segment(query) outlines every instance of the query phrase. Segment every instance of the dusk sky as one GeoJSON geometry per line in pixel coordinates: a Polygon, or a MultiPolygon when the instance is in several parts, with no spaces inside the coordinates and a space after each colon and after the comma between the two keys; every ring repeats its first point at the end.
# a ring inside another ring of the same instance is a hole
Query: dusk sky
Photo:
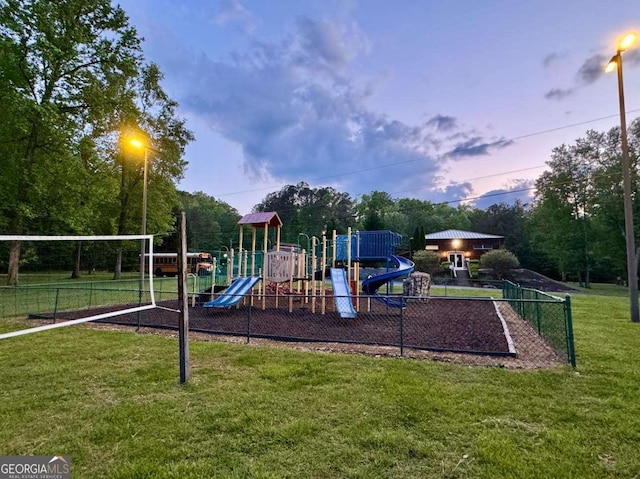
{"type": "MultiPolygon", "coordinates": [[[[573,142],[589,129],[604,131],[619,124],[616,73],[606,74],[602,70],[615,51],[618,39],[630,30],[640,33],[640,3],[636,0],[484,0],[433,1],[277,0],[128,0],[119,2],[143,38],[146,59],[157,63],[165,74],[164,89],[181,104],[178,111],[197,138],[185,151],[189,167],[179,188],[188,192],[202,191],[246,214],[269,193],[304,180],[312,186],[332,186],[356,199],[375,190],[388,192],[393,198],[416,198],[438,202],[481,197],[475,204],[480,208],[532,194],[532,181],[542,173],[553,147],[573,142]],[[519,193],[499,195],[512,189],[519,193]]],[[[640,44],[623,54],[627,121],[640,117],[640,44]]]]}

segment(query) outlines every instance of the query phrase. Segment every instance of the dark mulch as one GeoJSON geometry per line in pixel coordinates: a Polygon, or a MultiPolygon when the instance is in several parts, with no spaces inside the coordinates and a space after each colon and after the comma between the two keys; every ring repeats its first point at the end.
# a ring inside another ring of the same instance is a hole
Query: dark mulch
{"type": "Polygon", "coordinates": [[[506,279],[511,281],[524,287],[531,288],[546,292],[567,293],[577,292],[577,290],[561,282],[556,281],[541,274],[527,269],[513,269],[506,275],[506,279]]]}
{"type": "MultiPolygon", "coordinates": [[[[253,307],[248,305],[226,309],[206,308],[199,304],[189,309],[190,331],[229,336],[247,336],[297,342],[311,341],[400,347],[401,341],[404,347],[435,351],[474,353],[504,356],[510,355],[503,327],[492,301],[480,299],[435,298],[409,301],[405,309],[393,308],[374,300],[360,299],[359,311],[355,319],[343,319],[334,311],[333,298],[327,296],[325,314],[321,314],[322,302],[318,298],[314,313],[310,304],[297,297],[292,302],[292,312],[288,311],[289,302],[287,296],[280,296],[277,309],[274,298],[268,298],[263,311],[261,298],[255,298],[253,307]]],[[[153,309],[139,313],[116,316],[102,322],[122,325],[177,329],[178,313],[164,309],[153,309]]],[[[64,314],[65,319],[103,313],[105,309],[64,314]]],[[[162,302],[163,307],[177,309],[177,301],[162,302]]]]}

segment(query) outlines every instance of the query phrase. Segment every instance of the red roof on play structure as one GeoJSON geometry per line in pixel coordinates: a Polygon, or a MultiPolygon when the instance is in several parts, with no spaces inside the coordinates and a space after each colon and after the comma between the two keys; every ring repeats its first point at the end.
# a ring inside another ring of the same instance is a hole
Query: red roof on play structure
{"type": "Polygon", "coordinates": [[[279,216],[276,212],[260,212],[258,213],[253,213],[246,215],[239,220],[237,224],[249,224],[256,228],[259,227],[264,227],[265,223],[270,227],[282,226],[282,222],[279,216]]]}

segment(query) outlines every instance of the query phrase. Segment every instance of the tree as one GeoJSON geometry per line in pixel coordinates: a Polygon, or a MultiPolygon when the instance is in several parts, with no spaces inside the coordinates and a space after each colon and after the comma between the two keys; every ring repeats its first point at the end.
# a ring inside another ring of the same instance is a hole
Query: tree
{"type": "Polygon", "coordinates": [[[310,188],[306,182],[301,182],[296,185],[287,185],[277,192],[271,193],[260,203],[254,207],[254,211],[274,211],[278,213],[283,222],[282,235],[282,241],[297,243],[299,233],[304,233],[320,237],[323,231],[328,233],[335,229],[340,234],[346,233],[349,226],[354,226],[356,216],[353,202],[348,194],[339,192],[331,187],[310,188]]]}
{"type": "Polygon", "coordinates": [[[389,229],[388,224],[389,216],[397,210],[396,204],[389,194],[385,192],[374,191],[370,194],[366,194],[362,195],[361,199],[356,206],[359,220],[359,228],[366,231],[375,231],[389,229]]]}
{"type": "MultiPolygon", "coordinates": [[[[613,128],[605,133],[590,130],[572,145],[563,145],[554,149],[549,164],[550,170],[543,173],[536,183],[536,204],[532,218],[535,225],[535,237],[556,263],[564,281],[570,273],[586,285],[590,283],[592,270],[597,267],[599,276],[606,280],[606,270],[610,279],[623,275],[626,270],[626,259],[622,197],[620,150],[620,128],[613,128]]],[[[640,120],[634,120],[629,129],[632,181],[632,197],[638,197],[636,174],[640,136],[640,120]]],[[[634,218],[638,221],[640,214],[640,204],[636,201],[634,205],[634,218]]]]}
{"type": "MultiPolygon", "coordinates": [[[[114,170],[119,179],[118,202],[114,207],[117,213],[116,233],[123,234],[138,230],[142,216],[142,202],[135,199],[142,198],[144,185],[144,159],[147,154],[148,202],[146,222],[147,233],[164,234],[173,230],[175,219],[173,213],[179,202],[174,182],[182,178],[186,164],[182,158],[187,144],[193,140],[193,135],[185,126],[185,121],[176,115],[177,103],[169,98],[160,85],[163,75],[154,63],[147,65],[141,65],[137,76],[129,79],[124,87],[123,96],[128,100],[113,112],[113,118],[104,132],[108,146],[116,147],[112,152],[114,170]],[[130,142],[132,136],[142,140],[143,148],[133,149],[130,142]],[[118,140],[115,144],[108,141],[117,136],[118,140]]],[[[120,262],[118,257],[113,278],[118,279],[120,274],[120,262]]]]}
{"type": "MultiPolygon", "coordinates": [[[[116,179],[117,165],[114,161],[119,130],[125,124],[135,123],[148,128],[164,158],[169,160],[162,167],[158,183],[166,185],[161,198],[151,199],[150,205],[162,207],[169,213],[175,201],[171,179],[180,178],[185,164],[177,158],[191,137],[183,123],[175,118],[175,106],[158,87],[161,76],[156,66],[144,65],[138,36],[122,9],[107,0],[6,0],[0,4],[0,91],[7,100],[9,114],[0,114],[0,167],[3,172],[0,188],[4,200],[0,208],[0,220],[4,231],[14,234],[43,233],[91,233],[96,230],[103,232],[138,232],[125,219],[131,216],[132,190],[118,192],[118,184],[139,185],[141,181],[126,183],[124,169],[120,183],[116,179]],[[120,213],[107,198],[120,199],[120,213]]],[[[9,284],[16,284],[21,244],[12,244],[8,280],[9,284]]],[[[161,222],[158,215],[151,214],[164,229],[168,226],[168,213],[161,222]]],[[[140,176],[140,166],[127,170],[133,176],[140,176]]]]}
{"type": "Polygon", "coordinates": [[[237,233],[237,222],[241,218],[236,209],[202,192],[197,192],[192,194],[180,191],[181,205],[180,209],[186,212],[188,233],[187,231],[188,249],[199,251],[208,251],[221,250],[222,246],[228,244],[228,239],[237,233]]]}
{"type": "Polygon", "coordinates": [[[492,205],[485,210],[473,210],[470,215],[471,227],[473,231],[503,236],[505,247],[514,253],[520,260],[523,265],[530,268],[534,266],[536,261],[539,257],[540,252],[535,250],[531,243],[529,227],[531,214],[528,208],[518,200],[513,204],[497,203],[492,205]]]}
{"type": "MultiPolygon", "coordinates": [[[[0,48],[3,54],[2,90],[11,90],[12,107],[22,113],[18,126],[3,123],[1,128],[10,139],[3,152],[3,171],[10,172],[11,200],[2,205],[7,230],[15,234],[29,233],[44,222],[53,227],[49,219],[62,219],[59,229],[72,229],[65,225],[67,199],[78,200],[77,177],[83,171],[75,168],[71,145],[82,132],[83,120],[115,99],[108,95],[114,91],[108,86],[130,73],[139,54],[139,41],[127,23],[121,9],[111,7],[108,1],[71,1],[51,2],[39,0],[26,1],[6,0],[0,8],[0,48]],[[37,205],[48,205],[44,211],[37,205]]],[[[20,244],[15,242],[10,253],[9,284],[16,284],[20,244]]]]}
{"type": "Polygon", "coordinates": [[[588,244],[588,236],[589,224],[591,220],[594,190],[592,181],[598,157],[598,150],[584,140],[578,140],[575,145],[562,145],[553,149],[551,159],[547,163],[552,170],[543,173],[536,183],[539,205],[538,214],[543,213],[545,217],[539,223],[541,230],[546,233],[542,240],[558,262],[564,280],[568,269],[573,269],[588,282],[590,263],[588,244]]]}

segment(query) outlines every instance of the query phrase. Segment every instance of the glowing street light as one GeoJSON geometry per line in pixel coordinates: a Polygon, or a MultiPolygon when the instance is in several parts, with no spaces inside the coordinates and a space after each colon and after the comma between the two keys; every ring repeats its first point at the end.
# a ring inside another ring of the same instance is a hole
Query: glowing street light
{"type": "Polygon", "coordinates": [[[145,147],[145,143],[140,140],[136,138],[133,138],[129,140],[129,143],[133,146],[137,148],[141,148],[145,147]]]}
{"type": "Polygon", "coordinates": [[[622,53],[633,45],[636,39],[635,33],[628,33],[620,42],[616,53],[611,59],[605,69],[606,72],[610,72],[617,68],[618,90],[620,114],[621,136],[624,213],[628,281],[631,322],[640,322],[640,314],[638,302],[638,270],[635,246],[632,197],[631,192],[631,167],[628,148],[622,67],[622,53]]]}

